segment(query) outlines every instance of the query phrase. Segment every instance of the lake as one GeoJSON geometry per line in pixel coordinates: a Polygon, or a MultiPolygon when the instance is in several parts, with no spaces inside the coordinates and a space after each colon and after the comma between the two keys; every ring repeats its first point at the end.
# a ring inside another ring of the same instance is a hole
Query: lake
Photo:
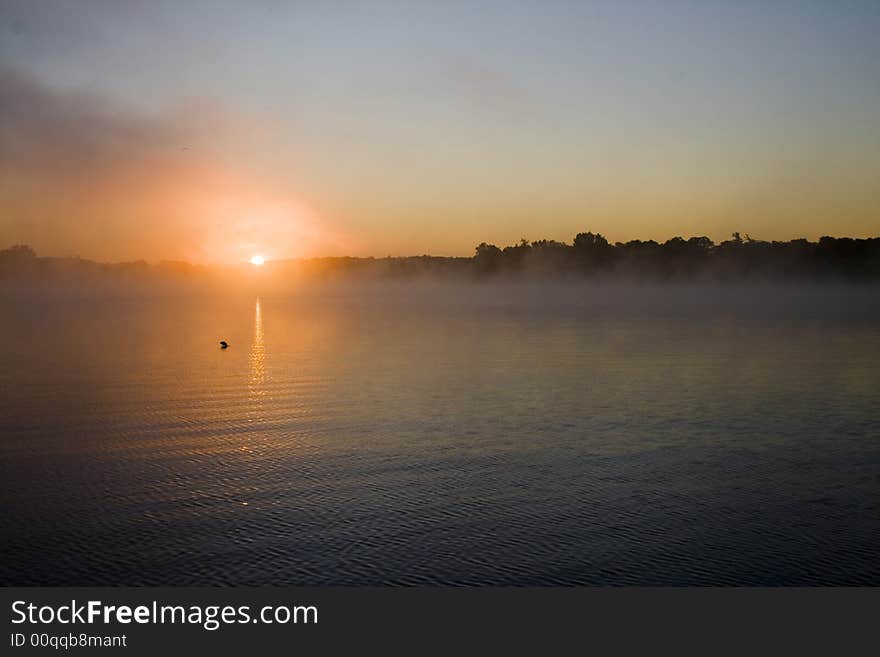
{"type": "Polygon", "coordinates": [[[0,470],[2,481],[0,582],[7,585],[760,585],[880,585],[880,297],[876,288],[711,288],[391,284],[319,287],[303,293],[256,295],[7,292],[0,301],[0,470]]]}

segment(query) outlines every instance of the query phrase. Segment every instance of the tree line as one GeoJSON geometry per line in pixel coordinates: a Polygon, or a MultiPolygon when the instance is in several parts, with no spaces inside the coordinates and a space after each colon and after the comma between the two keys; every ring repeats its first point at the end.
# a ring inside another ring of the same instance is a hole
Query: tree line
{"type": "MultiPolygon", "coordinates": [[[[818,240],[764,241],[734,233],[730,239],[717,243],[704,236],[688,238],[674,237],[664,242],[636,240],[611,243],[600,233],[584,232],[576,235],[570,244],[553,240],[521,240],[516,244],[501,247],[484,242],[478,245],[472,257],[417,256],[376,258],[334,257],[276,261],[265,264],[266,274],[322,278],[382,278],[403,279],[428,276],[480,279],[497,278],[622,278],[667,281],[707,280],[730,281],[755,279],[880,281],[880,238],[823,237],[818,240]]],[[[41,278],[160,278],[170,279],[207,277],[219,271],[228,272],[236,267],[201,266],[178,262],[163,262],[153,266],[143,262],[104,264],[78,258],[41,258],[27,245],[17,245],[0,252],[0,279],[41,278]]]]}
{"type": "Polygon", "coordinates": [[[551,240],[529,241],[523,239],[518,244],[502,248],[483,242],[475,248],[474,264],[477,271],[487,274],[502,272],[535,272],[543,274],[574,274],[588,276],[631,276],[661,279],[685,279],[706,277],[720,279],[753,278],[786,278],[841,277],[849,279],[877,279],[880,275],[880,237],[867,239],[823,237],[816,242],[800,239],[788,241],[762,241],[734,232],[730,239],[717,243],[704,236],[688,238],[674,237],[664,242],[636,240],[612,244],[600,233],[585,232],[577,234],[571,244],[551,240]]]}

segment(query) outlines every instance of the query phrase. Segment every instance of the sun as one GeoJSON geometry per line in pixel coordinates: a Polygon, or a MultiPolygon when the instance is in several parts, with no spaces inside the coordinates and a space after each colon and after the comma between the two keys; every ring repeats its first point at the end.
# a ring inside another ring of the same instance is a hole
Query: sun
{"type": "Polygon", "coordinates": [[[253,265],[258,266],[262,266],[265,262],[265,258],[260,255],[255,255],[250,258],[249,262],[253,265]]]}

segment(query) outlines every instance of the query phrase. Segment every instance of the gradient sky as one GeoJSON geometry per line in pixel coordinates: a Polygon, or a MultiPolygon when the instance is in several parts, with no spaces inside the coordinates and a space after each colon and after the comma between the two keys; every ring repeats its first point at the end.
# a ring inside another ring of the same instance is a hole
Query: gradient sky
{"type": "Polygon", "coordinates": [[[241,261],[258,252],[269,258],[322,255],[470,254],[477,242],[513,243],[520,238],[570,240],[580,230],[602,231],[611,241],[703,235],[722,240],[735,230],[763,239],[880,234],[880,3],[732,0],[575,2],[553,1],[163,2],[0,0],[0,248],[23,241],[42,254],[121,260],[241,261]]]}

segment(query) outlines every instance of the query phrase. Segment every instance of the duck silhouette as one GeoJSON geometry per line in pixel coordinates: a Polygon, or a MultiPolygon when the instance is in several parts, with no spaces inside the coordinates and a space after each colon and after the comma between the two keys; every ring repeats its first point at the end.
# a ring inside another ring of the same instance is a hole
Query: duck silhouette
{"type": "Polygon", "coordinates": [[[225,349],[229,346],[227,342],[222,340],[220,342],[221,349],[225,349]]]}

